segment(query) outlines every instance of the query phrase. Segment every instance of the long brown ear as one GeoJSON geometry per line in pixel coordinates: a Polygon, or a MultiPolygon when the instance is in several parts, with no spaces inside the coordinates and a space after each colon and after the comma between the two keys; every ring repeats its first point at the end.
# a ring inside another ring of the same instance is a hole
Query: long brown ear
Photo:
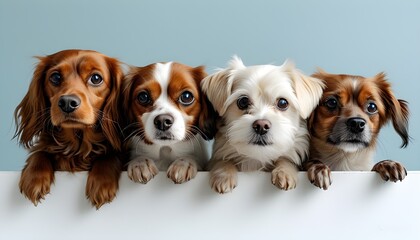
{"type": "Polygon", "coordinates": [[[121,129],[119,125],[119,96],[121,92],[121,88],[123,77],[123,73],[120,62],[114,58],[106,57],[106,60],[110,74],[111,80],[111,90],[110,94],[107,98],[103,110],[103,116],[101,126],[102,126],[102,130],[114,149],[119,150],[121,149],[122,133],[121,129]]]}
{"type": "Polygon", "coordinates": [[[223,69],[213,74],[206,77],[201,83],[201,87],[204,92],[207,96],[209,100],[212,104],[214,108],[218,113],[221,117],[224,114],[228,106],[225,105],[226,100],[231,94],[233,82],[232,76],[237,69],[246,68],[243,64],[241,59],[236,56],[234,56],[232,60],[229,62],[229,66],[225,69],[223,69]]]}
{"type": "Polygon", "coordinates": [[[408,144],[410,139],[408,132],[408,125],[409,113],[408,104],[405,100],[397,99],[394,95],[391,89],[391,85],[386,81],[386,76],[383,72],[378,74],[374,77],[376,81],[381,92],[382,101],[384,102],[386,110],[386,120],[382,123],[385,124],[388,120],[392,120],[393,126],[396,131],[402,139],[402,143],[401,148],[405,148],[408,144]]]}
{"type": "Polygon", "coordinates": [[[16,128],[14,138],[18,138],[18,142],[26,148],[31,148],[34,144],[34,139],[40,135],[50,123],[50,114],[49,110],[50,104],[46,97],[44,89],[45,73],[47,66],[48,57],[36,57],[40,60],[35,69],[28,91],[23,99],[16,108],[14,114],[16,128]]]}
{"type": "Polygon", "coordinates": [[[299,105],[301,118],[305,119],[309,117],[309,116],[318,104],[320,99],[322,96],[325,85],[323,81],[317,78],[311,77],[306,75],[302,73],[297,69],[295,67],[293,63],[286,61],[281,67],[285,69],[285,71],[289,73],[293,81],[294,85],[294,90],[295,90],[299,105]]]}
{"type": "MultiPolygon", "coordinates": [[[[217,114],[214,109],[212,105],[209,101],[206,94],[200,90],[201,94],[200,99],[201,110],[198,121],[198,127],[200,131],[201,136],[206,140],[212,140],[216,132],[216,120],[217,114]]],[[[207,76],[204,66],[200,66],[192,69],[193,74],[197,87],[201,90],[200,84],[203,79],[207,76]]]]}
{"type": "Polygon", "coordinates": [[[124,141],[128,140],[133,134],[138,126],[139,125],[135,125],[137,121],[133,111],[131,107],[133,103],[132,96],[134,90],[133,86],[135,82],[135,75],[139,72],[142,67],[129,66],[129,68],[126,73],[123,80],[120,98],[120,122],[124,137],[124,141]]]}

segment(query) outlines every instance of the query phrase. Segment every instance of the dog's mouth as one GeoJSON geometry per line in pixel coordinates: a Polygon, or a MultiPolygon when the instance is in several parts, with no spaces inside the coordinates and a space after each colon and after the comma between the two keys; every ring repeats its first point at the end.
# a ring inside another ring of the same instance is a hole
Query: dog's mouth
{"type": "Polygon", "coordinates": [[[156,133],[155,140],[166,141],[170,141],[175,140],[173,134],[169,132],[162,132],[160,131],[156,133]]]}
{"type": "Polygon", "coordinates": [[[83,121],[79,120],[80,119],[70,118],[65,118],[60,124],[61,127],[66,128],[83,128],[89,126],[93,125],[92,124],[88,124],[83,121]]]}
{"type": "Polygon", "coordinates": [[[369,145],[369,143],[360,139],[355,138],[351,139],[346,139],[335,141],[331,138],[329,138],[328,137],[327,142],[333,145],[348,144],[354,145],[355,146],[359,146],[368,147],[369,145]]]}
{"type": "Polygon", "coordinates": [[[254,136],[249,142],[249,144],[250,144],[258,146],[268,146],[273,144],[273,142],[267,139],[267,137],[258,136],[254,136]]]}

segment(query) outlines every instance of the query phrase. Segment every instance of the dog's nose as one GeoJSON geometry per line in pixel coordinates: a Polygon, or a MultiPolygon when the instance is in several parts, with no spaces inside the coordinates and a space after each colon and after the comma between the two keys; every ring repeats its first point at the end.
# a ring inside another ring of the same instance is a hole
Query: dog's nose
{"type": "Polygon", "coordinates": [[[167,114],[163,114],[156,116],[154,120],[154,124],[156,128],[162,131],[166,131],[167,130],[173,125],[174,119],[171,115],[167,114]]]}
{"type": "Polygon", "coordinates": [[[61,96],[58,102],[58,105],[62,111],[66,113],[70,113],[77,109],[80,106],[81,102],[80,98],[74,95],[63,95],[65,96],[61,96]]]}
{"type": "Polygon", "coordinates": [[[260,134],[258,135],[263,135],[267,133],[271,127],[271,122],[267,120],[263,119],[261,119],[254,121],[254,123],[252,125],[253,130],[254,128],[255,133],[260,134]]]}
{"type": "Polygon", "coordinates": [[[363,118],[355,117],[353,118],[349,118],[346,123],[349,130],[353,133],[359,133],[363,131],[365,127],[366,123],[366,122],[363,118]]]}

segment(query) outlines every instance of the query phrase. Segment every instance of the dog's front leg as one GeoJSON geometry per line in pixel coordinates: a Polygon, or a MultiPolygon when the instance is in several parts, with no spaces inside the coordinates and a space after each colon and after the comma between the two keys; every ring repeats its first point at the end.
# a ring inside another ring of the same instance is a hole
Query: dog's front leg
{"type": "Polygon", "coordinates": [[[314,185],[322,189],[327,190],[330,185],[332,184],[331,171],[329,167],[325,164],[318,160],[308,160],[303,163],[303,169],[307,171],[307,175],[310,182],[314,185]]]}
{"type": "Polygon", "coordinates": [[[154,161],[155,160],[149,159],[151,158],[139,156],[130,161],[128,165],[127,172],[128,176],[132,181],[140,183],[145,184],[148,182],[155,176],[159,173],[159,171],[154,161]]]}
{"type": "Polygon", "coordinates": [[[40,151],[42,152],[36,152],[30,155],[26,162],[24,169],[22,171],[19,186],[21,193],[31,201],[36,206],[50,191],[50,187],[54,180],[54,171],[50,157],[51,157],[48,153],[40,151]]]}
{"type": "Polygon", "coordinates": [[[297,183],[298,167],[293,163],[289,160],[285,158],[281,158],[273,162],[274,166],[274,168],[271,173],[272,175],[272,183],[277,187],[280,189],[285,190],[290,190],[295,188],[297,183]]]}
{"type": "Polygon", "coordinates": [[[115,155],[105,156],[105,157],[101,159],[96,159],[93,164],[92,168],[89,173],[86,186],[86,194],[87,198],[91,201],[92,205],[99,209],[103,204],[111,202],[115,197],[118,190],[119,184],[119,179],[122,171],[120,159],[115,155]]]}
{"type": "Polygon", "coordinates": [[[187,157],[183,157],[183,158],[176,159],[169,167],[167,171],[167,177],[171,179],[175,184],[180,184],[188,181],[192,179],[196,176],[197,172],[197,164],[195,160],[191,158],[187,157]]]}
{"type": "Polygon", "coordinates": [[[210,184],[212,189],[217,192],[222,194],[225,193],[231,192],[237,185],[237,175],[238,169],[236,165],[232,162],[230,161],[218,161],[218,162],[214,164],[210,171],[210,184]]]}
{"type": "Polygon", "coordinates": [[[381,178],[385,181],[389,180],[395,182],[399,180],[400,181],[401,181],[407,176],[407,172],[403,165],[397,162],[390,160],[384,160],[375,164],[372,170],[380,174],[381,178]]]}

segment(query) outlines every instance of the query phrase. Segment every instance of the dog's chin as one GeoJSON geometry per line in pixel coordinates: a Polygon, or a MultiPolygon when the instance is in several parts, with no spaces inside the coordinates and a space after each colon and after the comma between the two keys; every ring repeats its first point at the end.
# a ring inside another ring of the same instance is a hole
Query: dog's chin
{"type": "Polygon", "coordinates": [[[279,148],[275,147],[274,143],[269,145],[260,143],[235,143],[234,146],[237,152],[242,155],[246,157],[252,158],[258,160],[262,162],[266,162],[278,158],[282,153],[283,152],[279,152],[279,148]]]}
{"type": "Polygon", "coordinates": [[[166,146],[175,144],[183,140],[175,136],[170,132],[156,132],[150,142],[154,143],[155,144],[162,145],[166,146]]]}
{"type": "Polygon", "coordinates": [[[70,119],[66,119],[56,124],[54,124],[52,125],[58,126],[64,129],[81,129],[89,127],[91,127],[95,124],[93,123],[89,123],[76,119],[68,118],[70,119]]]}
{"type": "Polygon", "coordinates": [[[328,139],[328,143],[335,146],[335,147],[340,149],[344,151],[344,152],[348,152],[350,153],[354,152],[367,148],[369,145],[369,143],[364,141],[356,140],[344,140],[337,142],[335,142],[330,139],[328,139]]]}
{"type": "Polygon", "coordinates": [[[177,140],[169,138],[156,138],[152,140],[152,142],[158,145],[160,145],[167,146],[172,145],[179,142],[179,140],[177,140]]]}

